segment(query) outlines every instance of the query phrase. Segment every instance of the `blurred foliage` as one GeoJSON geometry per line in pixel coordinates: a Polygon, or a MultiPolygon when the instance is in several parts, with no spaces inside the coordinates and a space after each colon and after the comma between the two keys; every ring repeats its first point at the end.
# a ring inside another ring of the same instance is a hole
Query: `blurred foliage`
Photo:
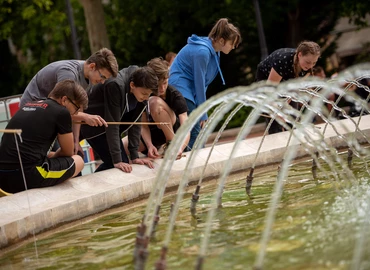
{"type": "Polygon", "coordinates": [[[0,85],[0,96],[22,93],[28,82],[40,68],[53,61],[72,57],[68,41],[70,37],[70,30],[65,10],[64,1],[38,0],[31,1],[13,0],[0,0],[0,39],[3,41],[8,39],[13,46],[2,49],[3,55],[12,53],[15,57],[6,56],[10,61],[0,63],[0,69],[9,70],[10,75],[6,81],[1,80],[0,85]],[[8,83],[12,81],[12,87],[4,89],[3,85],[8,83]],[[13,68],[12,72],[9,68],[13,68]]]}
{"type": "MultiPolygon", "coordinates": [[[[132,64],[143,65],[153,57],[164,56],[169,51],[178,52],[186,43],[190,34],[207,35],[216,21],[225,16],[241,30],[243,40],[240,46],[229,54],[221,56],[221,68],[227,85],[223,85],[218,75],[207,91],[208,97],[233,86],[251,84],[254,80],[255,69],[261,58],[260,47],[253,1],[239,0],[150,0],[102,0],[106,17],[106,24],[112,50],[116,56],[121,69],[132,64]]],[[[2,51],[0,65],[0,96],[5,96],[22,93],[28,82],[40,68],[51,62],[63,59],[73,59],[73,49],[66,7],[66,0],[0,0],[0,43],[2,51]]],[[[313,40],[326,48],[317,65],[326,66],[326,60],[336,49],[335,42],[326,47],[327,40],[337,21],[342,16],[349,16],[360,28],[366,25],[364,18],[370,12],[370,1],[356,0],[349,1],[345,0],[271,0],[259,2],[268,52],[284,47],[296,47],[301,40],[313,40]]],[[[70,0],[73,8],[73,14],[82,58],[85,59],[90,55],[90,51],[83,9],[78,0],[70,0]]],[[[357,61],[368,61],[367,54],[364,53],[357,61]]],[[[245,114],[240,110],[241,122],[249,112],[247,108],[245,114]]],[[[238,125],[230,122],[230,127],[238,125]]]]}

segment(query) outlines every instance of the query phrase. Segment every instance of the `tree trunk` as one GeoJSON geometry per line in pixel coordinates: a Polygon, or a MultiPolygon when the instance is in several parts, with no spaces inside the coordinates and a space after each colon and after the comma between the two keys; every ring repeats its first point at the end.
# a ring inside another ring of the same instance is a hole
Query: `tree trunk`
{"type": "Polygon", "coordinates": [[[89,40],[91,53],[93,53],[104,47],[110,48],[110,45],[107,33],[104,17],[104,13],[103,6],[101,0],[79,0],[84,9],[84,13],[86,22],[86,26],[88,33],[89,40]]]}
{"type": "Polygon", "coordinates": [[[288,13],[289,27],[288,46],[292,47],[293,48],[297,47],[299,42],[301,41],[300,38],[301,37],[300,32],[300,12],[298,7],[293,11],[289,11],[288,13]]]}

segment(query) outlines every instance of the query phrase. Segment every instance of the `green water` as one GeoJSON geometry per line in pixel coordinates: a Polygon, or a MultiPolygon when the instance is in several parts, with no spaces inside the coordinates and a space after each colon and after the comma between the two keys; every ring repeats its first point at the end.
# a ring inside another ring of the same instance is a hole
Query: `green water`
{"type": "MultiPolygon", "coordinates": [[[[352,269],[351,265],[356,241],[360,236],[364,241],[364,246],[360,269],[370,269],[370,229],[360,234],[362,224],[370,225],[368,205],[370,194],[370,181],[363,162],[356,160],[353,170],[358,178],[356,184],[348,185],[348,179],[341,179],[338,183],[326,173],[319,173],[320,179],[313,180],[309,161],[294,165],[290,168],[289,177],[285,182],[284,190],[276,216],[264,263],[264,269],[352,269]]],[[[0,269],[133,269],[132,257],[134,246],[137,226],[142,219],[145,208],[145,202],[135,208],[125,207],[91,222],[77,226],[44,239],[37,239],[37,259],[34,243],[30,243],[1,257],[0,262],[0,269]]],[[[252,188],[253,199],[247,198],[245,191],[245,180],[233,181],[227,184],[223,197],[223,207],[217,210],[216,217],[212,224],[213,229],[207,256],[204,261],[203,269],[252,269],[260,244],[261,234],[264,228],[265,217],[277,172],[266,172],[260,173],[256,169],[254,184],[252,188]]],[[[197,258],[214,189],[214,181],[201,189],[200,200],[197,206],[197,218],[192,217],[189,210],[190,199],[195,187],[189,187],[181,206],[167,256],[167,269],[193,269],[197,258]]],[[[159,258],[160,251],[169,218],[170,204],[174,199],[172,194],[165,198],[161,208],[161,216],[155,238],[151,239],[146,269],[154,269],[154,264],[159,258]]]]}

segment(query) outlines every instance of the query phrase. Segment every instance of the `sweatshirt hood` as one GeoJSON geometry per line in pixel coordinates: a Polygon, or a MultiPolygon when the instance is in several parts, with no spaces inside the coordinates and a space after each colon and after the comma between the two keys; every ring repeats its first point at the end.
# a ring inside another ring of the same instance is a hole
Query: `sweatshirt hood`
{"type": "Polygon", "coordinates": [[[217,52],[213,48],[211,39],[208,37],[200,37],[194,34],[192,36],[188,37],[188,41],[187,39],[188,44],[202,45],[203,46],[207,47],[210,51],[213,57],[215,57],[215,58],[217,65],[218,71],[221,77],[223,84],[224,85],[225,85],[225,81],[223,75],[221,71],[219,62],[220,56],[220,52],[215,53],[217,52]]]}

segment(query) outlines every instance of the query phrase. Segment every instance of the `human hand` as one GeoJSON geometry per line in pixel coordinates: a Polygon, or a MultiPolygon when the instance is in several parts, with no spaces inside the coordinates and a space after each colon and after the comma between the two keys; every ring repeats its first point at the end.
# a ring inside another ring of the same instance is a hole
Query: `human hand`
{"type": "Polygon", "coordinates": [[[154,166],[151,160],[149,159],[142,158],[139,158],[132,160],[132,163],[135,164],[143,165],[147,165],[149,168],[154,169],[154,166]]]}
{"type": "Polygon", "coordinates": [[[176,160],[182,159],[181,158],[186,156],[185,153],[184,155],[182,150],[181,150],[177,153],[176,160]]]}
{"type": "Polygon", "coordinates": [[[129,164],[122,162],[118,162],[120,163],[116,163],[115,162],[114,167],[119,169],[123,171],[123,172],[130,173],[131,173],[132,169],[132,166],[129,164]]]}
{"type": "Polygon", "coordinates": [[[84,120],[86,124],[87,124],[91,126],[103,126],[103,124],[106,128],[108,125],[104,119],[100,116],[99,115],[95,115],[85,114],[84,120]]]}
{"type": "Polygon", "coordinates": [[[81,152],[81,156],[82,158],[84,157],[84,153],[82,148],[78,141],[75,141],[74,144],[74,155],[78,154],[78,152],[81,152]]]}
{"type": "Polygon", "coordinates": [[[56,154],[55,153],[54,151],[50,151],[47,155],[48,158],[54,158],[52,157],[56,154]]]}
{"type": "Polygon", "coordinates": [[[153,146],[149,146],[148,149],[148,157],[154,159],[159,158],[160,156],[156,147],[152,145],[153,146]]]}

